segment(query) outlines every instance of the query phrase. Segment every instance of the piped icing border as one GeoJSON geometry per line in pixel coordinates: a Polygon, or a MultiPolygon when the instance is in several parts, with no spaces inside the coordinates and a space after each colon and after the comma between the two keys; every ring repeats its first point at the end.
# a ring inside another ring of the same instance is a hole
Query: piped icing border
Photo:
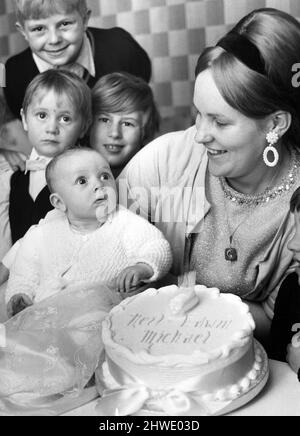
{"type": "Polygon", "coordinates": [[[244,316],[245,322],[245,327],[239,331],[236,332],[228,343],[211,352],[205,352],[196,350],[189,355],[184,355],[184,361],[182,354],[170,354],[155,356],[145,350],[134,352],[124,345],[119,344],[114,341],[114,335],[112,331],[112,318],[121,314],[130,305],[134,302],[136,298],[142,299],[143,298],[153,297],[162,292],[169,293],[176,292],[178,296],[178,286],[172,285],[158,289],[151,288],[140,294],[128,298],[124,300],[117,306],[113,308],[103,322],[102,329],[102,338],[106,347],[112,351],[122,355],[127,359],[136,364],[157,364],[165,366],[183,366],[205,364],[219,359],[226,358],[232,353],[245,346],[252,338],[252,333],[255,328],[255,323],[247,305],[242,302],[241,298],[235,295],[222,293],[216,288],[208,288],[202,285],[195,285],[195,293],[201,298],[201,293],[205,292],[212,299],[221,298],[230,303],[238,306],[240,313],[244,316]]]}
{"type": "MultiPolygon", "coordinates": [[[[195,391],[191,386],[187,389],[182,389],[174,387],[163,390],[153,390],[139,382],[126,386],[120,386],[115,380],[110,373],[106,361],[102,365],[102,369],[100,375],[100,383],[102,387],[101,395],[104,397],[98,401],[97,408],[101,415],[103,411],[111,416],[116,414],[116,411],[126,412],[122,407],[122,392],[131,391],[134,400],[139,396],[139,401],[131,401],[132,406],[129,414],[137,414],[144,411],[157,412],[156,414],[173,415],[216,415],[226,411],[225,413],[235,408],[235,400],[243,399],[237,407],[241,406],[254,397],[265,384],[268,378],[269,372],[267,355],[264,350],[258,342],[254,341],[255,358],[251,370],[246,373],[244,377],[240,379],[234,384],[224,389],[218,389],[212,392],[200,395],[195,395],[195,391]],[[107,409],[106,397],[115,395],[115,402],[110,401],[109,409],[107,409]],[[181,400],[180,405],[177,399],[181,400]]],[[[126,400],[128,403],[128,397],[126,393],[126,400]]]]}

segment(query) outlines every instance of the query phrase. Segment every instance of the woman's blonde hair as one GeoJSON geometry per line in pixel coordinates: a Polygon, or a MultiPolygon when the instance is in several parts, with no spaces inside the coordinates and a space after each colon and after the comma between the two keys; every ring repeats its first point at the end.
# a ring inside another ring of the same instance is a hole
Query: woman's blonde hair
{"type": "Polygon", "coordinates": [[[245,37],[257,47],[265,67],[265,74],[261,74],[248,67],[231,53],[218,46],[205,49],[199,58],[196,68],[196,76],[203,71],[210,68],[217,86],[222,96],[229,105],[250,118],[261,119],[279,110],[283,110],[289,112],[293,118],[290,128],[285,135],[286,139],[296,144],[300,137],[300,91],[293,86],[293,65],[299,63],[300,49],[300,25],[297,20],[287,13],[271,8],[266,8],[253,11],[245,17],[234,27],[233,31],[245,37]]]}

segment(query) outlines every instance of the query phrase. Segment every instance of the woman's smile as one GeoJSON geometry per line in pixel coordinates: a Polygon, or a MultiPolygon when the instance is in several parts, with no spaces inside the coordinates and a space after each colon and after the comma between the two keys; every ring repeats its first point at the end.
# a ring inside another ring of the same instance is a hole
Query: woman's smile
{"type": "Polygon", "coordinates": [[[228,152],[225,150],[218,150],[210,148],[207,148],[207,152],[209,156],[217,157],[218,156],[224,155],[224,154],[228,152]]]}

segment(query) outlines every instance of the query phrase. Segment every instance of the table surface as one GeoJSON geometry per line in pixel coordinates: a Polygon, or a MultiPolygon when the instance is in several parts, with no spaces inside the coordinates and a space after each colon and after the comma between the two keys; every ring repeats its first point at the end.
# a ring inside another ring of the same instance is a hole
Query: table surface
{"type": "MultiPolygon", "coordinates": [[[[270,360],[270,377],[264,389],[254,399],[244,406],[237,410],[227,415],[229,416],[300,416],[300,384],[298,381],[297,376],[286,363],[270,360]]],[[[66,413],[62,416],[97,416],[95,412],[95,406],[98,400],[95,400],[79,408],[66,413]]]]}

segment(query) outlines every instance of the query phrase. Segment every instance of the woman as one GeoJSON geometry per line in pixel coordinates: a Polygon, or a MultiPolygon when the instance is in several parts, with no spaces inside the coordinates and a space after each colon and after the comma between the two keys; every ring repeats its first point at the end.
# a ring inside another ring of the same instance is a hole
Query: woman
{"type": "Polygon", "coordinates": [[[174,259],[173,272],[177,275],[187,270],[196,270],[198,283],[219,287],[222,291],[235,293],[248,302],[257,324],[257,335],[262,341],[264,335],[268,334],[277,288],[291,265],[292,257],[286,246],[292,230],[292,220],[288,213],[290,196],[300,183],[300,159],[297,146],[300,130],[300,117],[299,113],[300,97],[298,89],[293,87],[293,65],[297,63],[300,50],[300,24],[286,13],[273,9],[261,9],[252,12],[241,20],[215,47],[206,49],[199,58],[196,69],[194,104],[197,111],[196,125],[185,131],[172,133],[159,138],[135,156],[120,177],[121,194],[124,187],[124,179],[129,192],[127,206],[148,216],[164,233],[173,248],[174,259]]]}

